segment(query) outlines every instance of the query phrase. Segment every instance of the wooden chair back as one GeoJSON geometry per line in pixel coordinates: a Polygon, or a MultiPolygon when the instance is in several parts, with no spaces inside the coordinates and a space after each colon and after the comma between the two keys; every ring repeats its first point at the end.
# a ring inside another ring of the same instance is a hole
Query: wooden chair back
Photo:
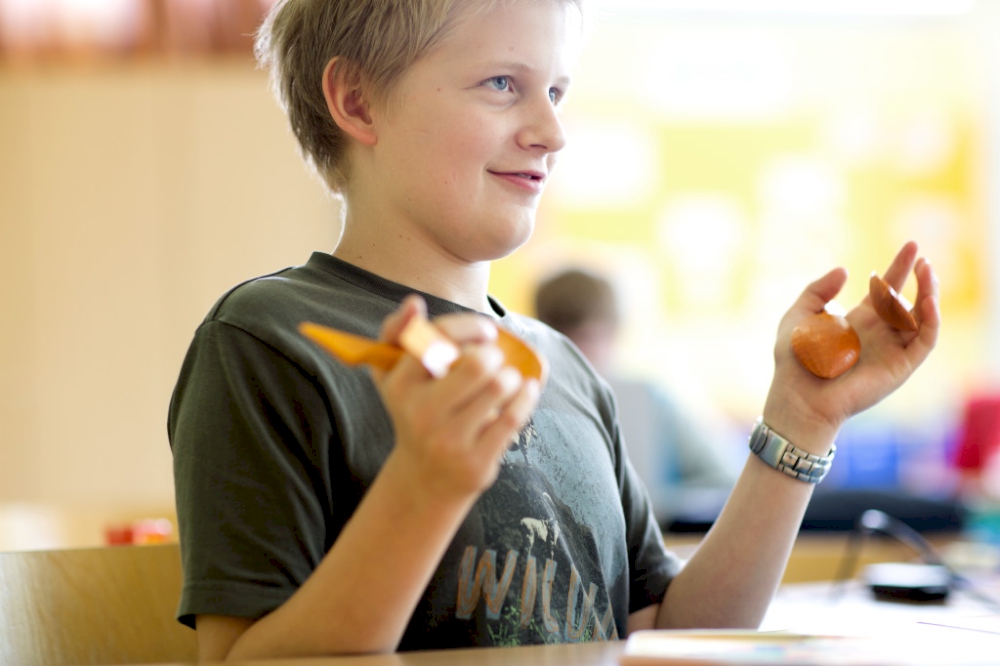
{"type": "Polygon", "coordinates": [[[0,666],[112,664],[174,662],[194,662],[198,658],[195,632],[177,623],[175,616],[182,580],[179,546],[175,544],[127,546],[72,550],[32,551],[0,553],[0,666]]]}

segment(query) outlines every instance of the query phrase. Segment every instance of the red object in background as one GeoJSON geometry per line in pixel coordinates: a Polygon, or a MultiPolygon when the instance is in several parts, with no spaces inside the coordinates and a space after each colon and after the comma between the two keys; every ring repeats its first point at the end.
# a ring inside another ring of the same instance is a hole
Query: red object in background
{"type": "Polygon", "coordinates": [[[105,531],[105,541],[107,545],[131,545],[133,537],[131,525],[116,525],[107,527],[105,531]]]}
{"type": "Polygon", "coordinates": [[[147,519],[139,520],[128,523],[108,526],[105,531],[105,541],[107,545],[142,545],[164,543],[170,538],[172,531],[172,525],[168,519],[147,519]]]}
{"type": "Polygon", "coordinates": [[[968,398],[966,403],[954,461],[958,469],[970,472],[981,472],[987,465],[989,461],[1000,449],[1000,394],[984,394],[968,398]]]}

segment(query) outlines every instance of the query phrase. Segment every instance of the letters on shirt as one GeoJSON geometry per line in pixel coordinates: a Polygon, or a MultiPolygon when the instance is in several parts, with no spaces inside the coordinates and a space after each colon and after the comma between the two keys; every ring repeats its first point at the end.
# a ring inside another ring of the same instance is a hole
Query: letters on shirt
{"type": "MultiPolygon", "coordinates": [[[[553,607],[562,599],[558,590],[552,590],[558,563],[554,559],[547,559],[541,574],[541,594],[538,596],[538,560],[530,554],[523,563],[523,574],[519,599],[515,603],[520,628],[526,629],[538,615],[541,625],[548,634],[560,636],[564,641],[599,640],[617,639],[618,635],[610,602],[600,618],[596,606],[598,586],[590,582],[581,600],[583,582],[575,566],[571,566],[564,613],[553,607]],[[535,608],[540,595],[541,609],[535,608]]],[[[498,577],[497,552],[486,548],[476,563],[477,547],[466,546],[459,569],[456,608],[456,618],[471,619],[482,598],[487,618],[499,621],[518,565],[519,551],[509,549],[504,560],[503,569],[498,577]]]]}

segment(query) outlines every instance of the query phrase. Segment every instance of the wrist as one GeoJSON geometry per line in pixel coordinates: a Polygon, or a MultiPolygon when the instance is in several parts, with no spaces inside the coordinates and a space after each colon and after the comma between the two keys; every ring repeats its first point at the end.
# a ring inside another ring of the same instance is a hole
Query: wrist
{"type": "Polygon", "coordinates": [[[441,517],[451,516],[463,519],[481,493],[477,492],[472,488],[456,488],[444,482],[444,473],[426,469],[425,465],[420,465],[409,452],[397,445],[388,455],[376,479],[391,488],[401,502],[408,505],[410,513],[418,512],[441,517]]]}
{"type": "Polygon", "coordinates": [[[840,430],[841,423],[832,422],[826,418],[796,406],[787,401],[779,405],[770,398],[765,405],[762,415],[763,420],[768,426],[797,447],[813,455],[824,456],[829,453],[840,430]]]}

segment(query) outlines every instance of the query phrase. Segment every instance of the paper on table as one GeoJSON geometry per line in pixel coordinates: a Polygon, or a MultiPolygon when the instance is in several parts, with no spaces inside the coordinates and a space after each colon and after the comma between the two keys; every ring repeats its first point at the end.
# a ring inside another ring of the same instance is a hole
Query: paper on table
{"type": "Polygon", "coordinates": [[[1000,614],[991,614],[993,615],[980,616],[933,621],[922,621],[921,624],[931,625],[952,628],[963,629],[994,634],[1000,634],[1000,614]]]}
{"type": "Polygon", "coordinates": [[[1000,640],[989,634],[969,634],[980,638],[969,641],[964,635],[960,645],[955,645],[956,641],[942,640],[942,634],[933,631],[924,636],[915,632],[904,636],[856,637],[718,630],[685,631],[669,630],[638,631],[629,636],[620,666],[697,666],[720,665],[749,666],[784,665],[809,666],[872,666],[927,666],[945,664],[966,666],[995,664],[1000,648],[1000,640]]]}

